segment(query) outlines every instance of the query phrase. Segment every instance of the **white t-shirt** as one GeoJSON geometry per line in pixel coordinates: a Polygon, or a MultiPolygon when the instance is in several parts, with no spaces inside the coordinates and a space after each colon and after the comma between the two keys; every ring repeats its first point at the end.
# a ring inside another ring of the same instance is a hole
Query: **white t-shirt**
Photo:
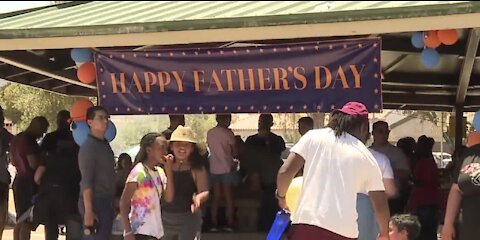
{"type": "Polygon", "coordinates": [[[222,127],[217,127],[210,129],[207,134],[207,143],[211,154],[209,158],[210,168],[210,173],[215,174],[225,174],[230,172],[234,161],[232,154],[232,147],[235,143],[235,138],[233,132],[229,129],[222,127]]]}
{"type": "Polygon", "coordinates": [[[131,210],[129,216],[132,229],[135,234],[140,234],[155,237],[159,239],[163,237],[164,233],[161,215],[160,200],[163,189],[166,187],[166,176],[162,168],[156,167],[154,171],[147,168],[141,163],[137,163],[131,171],[127,179],[126,183],[137,183],[137,188],[131,200],[131,210]]]}
{"type": "Polygon", "coordinates": [[[401,149],[389,143],[381,147],[375,147],[371,146],[370,148],[374,150],[387,156],[387,157],[390,161],[392,169],[395,170],[405,170],[410,171],[410,165],[409,161],[407,157],[401,149]]]}
{"type": "Polygon", "coordinates": [[[382,174],[383,179],[394,179],[394,176],[390,161],[388,157],[386,155],[374,150],[370,148],[369,149],[369,150],[372,154],[377,162],[378,165],[382,174]]]}
{"type": "Polygon", "coordinates": [[[309,130],[291,150],[303,157],[305,161],[302,191],[297,206],[296,212],[293,217],[293,224],[305,224],[317,226],[349,238],[354,238],[358,237],[356,201],[359,192],[380,191],[385,191],[379,166],[370,152],[361,141],[349,134],[345,134],[337,138],[331,128],[309,130]]]}
{"type": "MultiPolygon", "coordinates": [[[[392,168],[389,160],[387,156],[370,148],[369,149],[369,150],[372,154],[377,162],[378,165],[380,169],[382,176],[383,179],[394,179],[394,176],[392,168]]],[[[368,192],[361,192],[364,194],[368,194],[368,192]]]]}

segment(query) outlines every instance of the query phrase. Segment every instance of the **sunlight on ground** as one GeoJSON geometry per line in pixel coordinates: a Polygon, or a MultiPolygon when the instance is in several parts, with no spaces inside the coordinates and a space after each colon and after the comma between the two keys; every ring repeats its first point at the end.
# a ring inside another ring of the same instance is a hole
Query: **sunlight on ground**
{"type": "MultiPolygon", "coordinates": [[[[31,240],[43,240],[45,239],[44,234],[44,229],[43,225],[42,225],[38,227],[37,231],[32,232],[31,236],[31,240]]],[[[4,232],[2,238],[2,240],[13,240],[13,228],[7,228],[4,232]]],[[[9,212],[14,213],[15,211],[14,203],[13,198],[13,193],[14,192],[10,191],[9,200],[9,212]]],[[[59,240],[65,240],[65,236],[61,236],[60,235],[59,240]]]]}

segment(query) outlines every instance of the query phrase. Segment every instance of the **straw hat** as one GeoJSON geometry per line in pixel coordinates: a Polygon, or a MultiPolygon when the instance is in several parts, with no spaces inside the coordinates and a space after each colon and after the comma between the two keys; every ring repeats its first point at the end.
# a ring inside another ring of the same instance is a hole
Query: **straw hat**
{"type": "Polygon", "coordinates": [[[176,129],[172,134],[170,140],[170,142],[184,142],[197,143],[197,141],[195,139],[194,133],[190,127],[185,127],[181,125],[176,128],[176,129]]]}

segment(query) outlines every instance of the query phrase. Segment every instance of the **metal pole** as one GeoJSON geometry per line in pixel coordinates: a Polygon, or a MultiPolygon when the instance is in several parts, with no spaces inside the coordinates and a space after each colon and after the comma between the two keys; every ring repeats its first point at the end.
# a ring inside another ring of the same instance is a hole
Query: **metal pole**
{"type": "Polygon", "coordinates": [[[463,133],[464,129],[463,124],[463,106],[461,106],[457,105],[455,109],[455,149],[456,149],[463,144],[463,133]]]}
{"type": "Polygon", "coordinates": [[[444,112],[441,112],[441,130],[442,132],[441,137],[442,135],[440,144],[441,150],[442,159],[443,161],[444,145],[444,139],[443,135],[444,127],[444,112]]]}

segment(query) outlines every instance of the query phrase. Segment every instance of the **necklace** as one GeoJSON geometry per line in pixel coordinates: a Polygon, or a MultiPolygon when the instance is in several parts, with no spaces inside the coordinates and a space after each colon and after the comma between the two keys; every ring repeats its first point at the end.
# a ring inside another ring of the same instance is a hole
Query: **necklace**
{"type": "Polygon", "coordinates": [[[184,171],[189,170],[191,169],[191,165],[189,161],[188,162],[188,158],[187,160],[177,160],[175,166],[174,164],[174,169],[177,169],[174,171],[184,171]]]}
{"type": "Polygon", "coordinates": [[[183,161],[180,161],[180,163],[178,167],[177,171],[180,171],[183,163],[183,161]]]}
{"type": "MultiPolygon", "coordinates": [[[[155,183],[155,180],[151,174],[150,171],[153,171],[157,176],[158,174],[154,167],[154,170],[152,170],[145,164],[143,162],[142,164],[145,170],[145,172],[151,180],[153,184],[153,188],[155,188],[159,202],[160,204],[161,198],[161,194],[158,188],[155,183]]],[[[160,185],[160,189],[163,189],[163,182],[160,181],[161,187],[160,185]]]]}

